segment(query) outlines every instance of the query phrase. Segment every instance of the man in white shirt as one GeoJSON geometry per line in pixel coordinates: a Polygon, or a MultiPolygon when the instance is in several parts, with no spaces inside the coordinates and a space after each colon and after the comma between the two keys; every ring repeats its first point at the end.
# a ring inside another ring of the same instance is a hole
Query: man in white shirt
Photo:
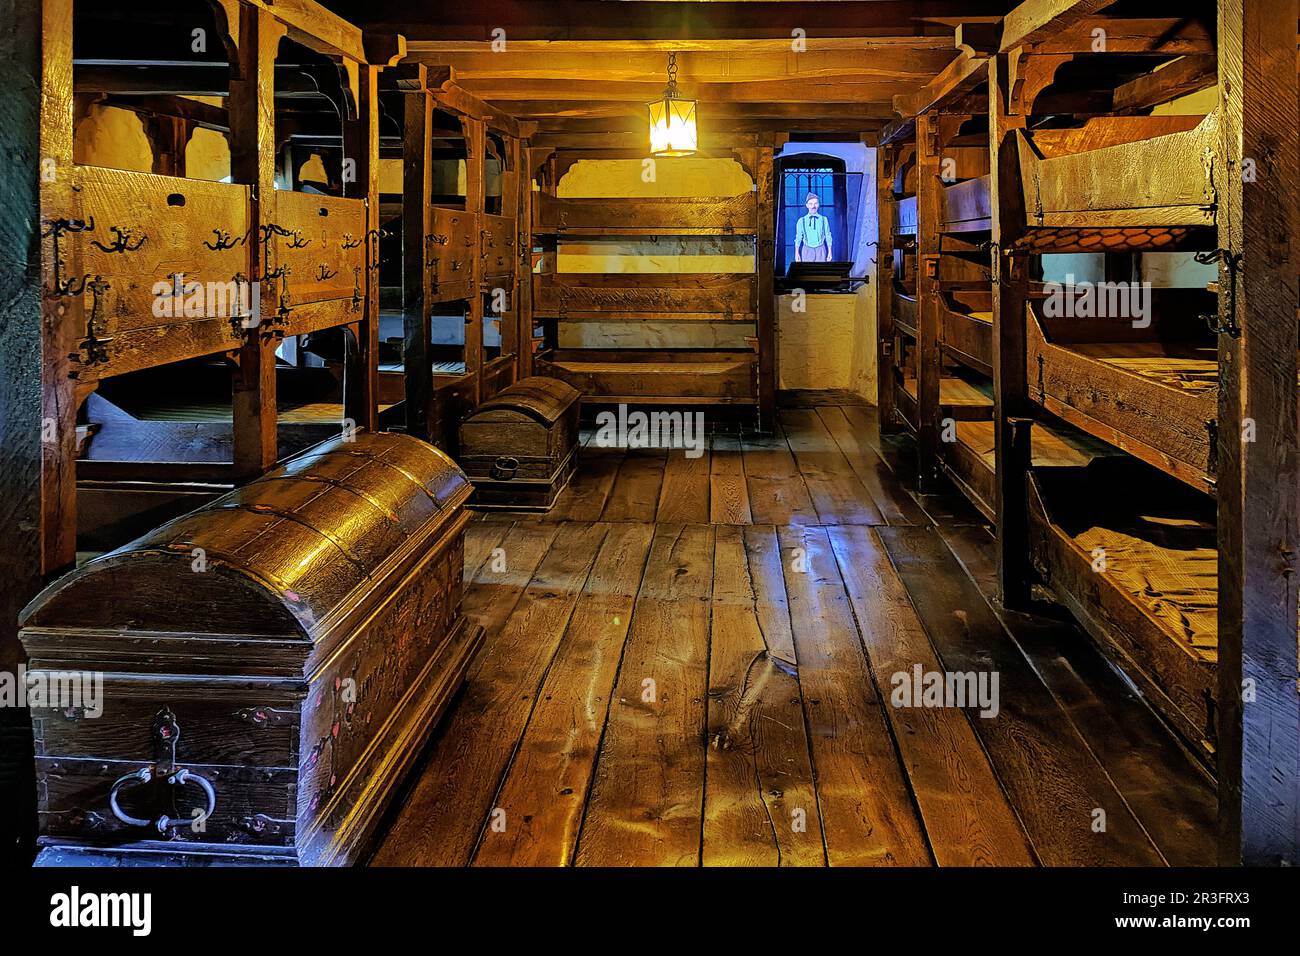
{"type": "Polygon", "coordinates": [[[809,213],[797,221],[795,244],[795,261],[800,262],[826,262],[832,260],[832,243],[829,227],[829,220],[818,213],[819,199],[815,193],[808,193],[805,204],[809,213]]]}

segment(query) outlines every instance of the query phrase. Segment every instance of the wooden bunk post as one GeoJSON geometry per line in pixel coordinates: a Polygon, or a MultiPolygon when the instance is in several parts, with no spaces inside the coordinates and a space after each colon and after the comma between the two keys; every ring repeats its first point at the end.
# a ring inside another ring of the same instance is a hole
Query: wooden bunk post
{"type": "MultiPolygon", "coordinates": [[[[53,263],[47,254],[52,238],[43,238],[49,218],[70,215],[72,155],[71,0],[15,0],[4,8],[10,12],[1,44],[11,77],[0,99],[0,154],[29,165],[28,174],[0,177],[0,353],[4,366],[0,381],[0,402],[6,421],[0,432],[0,516],[11,533],[0,567],[5,583],[0,601],[0,670],[11,671],[24,659],[17,637],[17,614],[40,589],[44,573],[72,562],[75,556],[75,404],[67,374],[68,346],[61,342],[80,313],[79,298],[57,299],[46,294],[53,281],[53,263]]],[[[0,863],[27,865],[22,857],[34,837],[36,816],[30,718],[26,708],[0,707],[0,863]]]]}
{"type": "Polygon", "coordinates": [[[938,473],[938,445],[942,424],[940,420],[940,396],[942,361],[939,346],[939,306],[938,283],[940,229],[943,207],[943,187],[939,175],[939,126],[936,115],[927,113],[916,118],[917,182],[917,334],[917,405],[918,491],[932,492],[938,473]]]}
{"type": "Polygon", "coordinates": [[[879,428],[883,432],[896,428],[894,409],[896,383],[893,375],[895,338],[893,319],[893,236],[896,223],[896,208],[893,199],[893,180],[896,151],[893,146],[879,146],[876,151],[878,233],[875,260],[877,324],[877,404],[879,428]]]}
{"type": "Polygon", "coordinates": [[[345,196],[362,196],[366,202],[366,275],[361,278],[360,287],[364,295],[362,319],[357,323],[357,352],[345,370],[344,414],[357,427],[372,431],[378,431],[379,284],[378,231],[380,227],[379,194],[378,67],[359,63],[357,114],[345,127],[345,158],[355,162],[355,182],[344,182],[345,196]]]}
{"type": "Polygon", "coordinates": [[[1218,551],[1218,755],[1220,863],[1229,864],[1300,864],[1300,698],[1297,694],[1297,581],[1294,573],[1297,542],[1297,267],[1290,244],[1296,240],[1298,146],[1295,52],[1296,0],[1220,0],[1218,7],[1218,58],[1222,151],[1215,164],[1219,255],[1220,379],[1217,437],[1218,551]],[[1245,162],[1254,163],[1253,175],[1244,175],[1245,162]]]}
{"type": "MultiPolygon", "coordinates": [[[[39,396],[14,395],[15,404],[5,403],[7,423],[3,465],[6,483],[20,489],[30,480],[38,481],[38,521],[23,520],[20,511],[12,516],[11,528],[29,527],[37,536],[40,558],[29,567],[47,578],[72,566],[75,562],[77,517],[75,482],[79,394],[71,377],[69,356],[85,323],[83,296],[79,294],[57,295],[58,276],[81,276],[77,244],[69,242],[69,234],[54,235],[54,224],[82,219],[74,184],[73,131],[72,0],[43,0],[31,12],[38,61],[39,121],[39,152],[12,150],[9,157],[32,155],[40,168],[30,178],[39,184],[39,215],[30,221],[38,228],[38,242],[20,245],[17,238],[27,229],[25,223],[6,231],[6,250],[42,250],[40,269],[24,273],[24,277],[40,274],[39,324],[34,313],[25,314],[35,338],[27,341],[21,312],[5,311],[9,320],[4,330],[5,359],[10,365],[5,387],[19,389],[23,383],[40,384],[39,396]],[[37,443],[37,459],[29,462],[30,470],[19,471],[8,446],[12,440],[20,450],[29,441],[37,443]],[[31,433],[23,430],[25,412],[39,411],[30,421],[31,433]],[[53,253],[57,247],[66,260],[60,269],[53,253]],[[38,398],[38,407],[29,406],[25,398],[38,398]]],[[[6,215],[31,216],[33,206],[14,202],[6,204],[6,215]]],[[[16,291],[3,301],[25,301],[16,291]]],[[[22,123],[20,115],[6,118],[6,123],[22,123]]],[[[4,188],[19,191],[22,185],[13,181],[4,188]]],[[[4,635],[8,636],[13,619],[6,621],[4,635]]],[[[12,132],[23,135],[21,124],[12,132]]],[[[23,580],[22,573],[7,580],[23,580]]]]}
{"type": "Polygon", "coordinates": [[[431,338],[429,312],[432,295],[430,270],[426,266],[426,237],[429,233],[430,202],[432,189],[430,128],[432,99],[427,90],[426,69],[416,64],[405,95],[403,181],[403,258],[404,366],[407,432],[426,441],[431,440],[432,375],[429,351],[431,338]]]}
{"type": "Polygon", "coordinates": [[[533,211],[532,179],[534,171],[534,150],[521,140],[519,185],[520,195],[517,244],[519,281],[518,292],[519,297],[518,308],[519,347],[518,376],[522,378],[533,375],[533,302],[532,259],[533,237],[532,229],[533,211]]]}
{"type": "Polygon", "coordinates": [[[473,218],[475,226],[471,234],[477,240],[470,259],[470,284],[471,296],[465,329],[465,344],[464,349],[466,372],[471,378],[469,386],[469,405],[476,406],[484,399],[484,380],[483,328],[484,310],[484,273],[482,251],[486,226],[485,167],[487,155],[485,121],[467,116],[463,118],[467,156],[466,211],[473,218]]]}
{"type": "Polygon", "coordinates": [[[1026,227],[1017,148],[1017,130],[1024,126],[1024,117],[1008,115],[1009,91],[1008,56],[1002,53],[988,59],[992,298],[995,447],[995,475],[996,557],[1000,599],[1006,607],[1024,607],[1030,602],[1031,570],[1029,555],[1027,480],[1029,454],[1014,454],[1014,420],[1030,416],[1026,363],[1026,314],[1028,275],[1025,258],[1011,255],[1013,245],[1026,227]]]}
{"type": "Polygon", "coordinates": [[[770,144],[758,147],[754,174],[757,190],[756,216],[757,242],[757,318],[756,331],[759,347],[757,368],[758,380],[758,413],[759,429],[764,432],[774,430],[778,371],[775,292],[774,287],[775,252],[775,195],[774,149],[770,144]]]}
{"type": "Polygon", "coordinates": [[[263,333],[278,311],[278,282],[265,274],[268,261],[267,247],[274,239],[264,227],[276,221],[274,98],[274,71],[279,42],[287,30],[263,8],[241,3],[239,19],[238,65],[231,78],[229,103],[232,181],[253,186],[248,245],[252,255],[251,275],[259,286],[261,327],[248,329],[239,356],[233,383],[233,452],[235,481],[250,481],[274,466],[277,459],[275,340],[263,333]]]}

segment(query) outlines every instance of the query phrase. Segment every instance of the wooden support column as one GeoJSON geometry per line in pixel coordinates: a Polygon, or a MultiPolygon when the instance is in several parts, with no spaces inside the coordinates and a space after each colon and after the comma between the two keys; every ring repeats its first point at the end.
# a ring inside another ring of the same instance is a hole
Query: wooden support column
{"type": "Polygon", "coordinates": [[[1218,8],[1218,57],[1222,151],[1215,163],[1214,184],[1218,194],[1219,322],[1227,330],[1219,335],[1220,386],[1217,430],[1219,710],[1217,724],[1220,864],[1300,864],[1300,699],[1297,695],[1297,580],[1294,572],[1297,543],[1297,261],[1291,248],[1296,236],[1298,149],[1295,50],[1296,0],[1220,0],[1218,8]],[[1252,175],[1243,175],[1242,163],[1253,164],[1252,175]]]}
{"type": "Polygon", "coordinates": [[[345,124],[345,158],[355,161],[355,182],[344,181],[345,196],[365,198],[367,205],[366,219],[365,274],[360,279],[364,296],[363,315],[356,328],[357,345],[355,359],[346,365],[344,394],[345,416],[358,427],[373,431],[378,429],[379,300],[380,296],[378,231],[380,227],[379,192],[378,76],[381,68],[360,64],[358,80],[357,116],[345,124]]]}
{"type": "Polygon", "coordinates": [[[532,210],[533,200],[532,179],[534,167],[533,150],[521,143],[520,154],[518,238],[518,268],[519,272],[518,303],[519,355],[518,374],[521,379],[533,375],[533,312],[532,249],[533,245],[532,226],[532,210]]]}
{"type": "MultiPolygon", "coordinates": [[[[475,226],[471,234],[476,240],[476,246],[470,250],[471,298],[466,319],[464,352],[467,373],[472,376],[469,397],[471,407],[477,406],[484,398],[483,326],[485,285],[482,252],[484,245],[483,233],[486,228],[485,207],[486,139],[484,121],[465,117],[462,121],[465,130],[467,166],[466,210],[474,218],[475,226]]],[[[456,430],[453,423],[450,434],[456,430]]]]}
{"type": "MultiPolygon", "coordinates": [[[[4,403],[6,421],[2,480],[19,495],[9,527],[37,537],[40,557],[26,571],[50,578],[76,563],[76,418],[82,395],[74,385],[69,358],[86,327],[83,295],[56,293],[59,282],[81,284],[80,244],[73,233],[63,232],[57,244],[62,263],[56,262],[53,223],[83,219],[73,161],[72,0],[21,3],[28,18],[18,28],[28,33],[14,37],[16,57],[33,56],[27,44],[36,43],[34,86],[16,88],[4,100],[12,105],[13,117],[5,116],[5,136],[18,138],[7,154],[15,162],[27,155],[32,167],[27,176],[9,176],[3,188],[15,194],[5,204],[4,216],[32,217],[28,226],[16,222],[6,229],[3,255],[21,257],[5,268],[19,283],[1,304],[6,320],[4,332],[5,389],[13,389],[14,403],[4,403]],[[40,89],[38,151],[26,139],[33,131],[22,126],[26,110],[34,107],[20,98],[21,88],[40,89]],[[38,312],[25,312],[25,283],[40,275],[38,312]],[[21,514],[33,482],[39,483],[37,520],[23,519],[21,514]],[[21,279],[11,271],[39,249],[39,268],[25,269],[21,279]],[[39,215],[34,217],[31,196],[22,191],[26,183],[39,184],[39,215]],[[39,229],[37,242],[21,241],[28,228],[39,229]],[[37,448],[36,461],[25,457],[37,448]]],[[[17,636],[11,621],[5,620],[4,635],[17,636]]],[[[26,550],[15,546],[16,556],[26,550]]]]}
{"type": "Polygon", "coordinates": [[[426,88],[425,68],[421,65],[416,68],[417,77],[411,80],[411,89],[405,95],[403,182],[403,253],[404,367],[406,403],[406,425],[408,433],[427,441],[431,440],[430,419],[432,400],[432,378],[430,362],[430,306],[432,291],[430,270],[426,266],[426,237],[430,234],[431,162],[430,126],[433,101],[426,88]]]}
{"type": "Polygon", "coordinates": [[[237,482],[250,481],[275,465],[277,454],[275,352],[276,340],[264,332],[279,308],[278,281],[266,276],[266,244],[276,240],[264,232],[262,226],[275,222],[275,195],[274,67],[279,43],[286,30],[265,9],[241,4],[238,31],[238,64],[231,77],[229,101],[232,180],[253,186],[248,246],[251,252],[251,276],[257,281],[260,292],[261,327],[247,330],[245,342],[239,352],[233,387],[233,425],[234,469],[237,482]]]}
{"type": "MultiPolygon", "coordinates": [[[[0,558],[0,671],[12,672],[25,659],[17,638],[17,615],[43,584],[43,573],[69,565],[75,558],[75,404],[67,361],[72,331],[81,318],[80,297],[53,298],[52,237],[42,237],[50,217],[72,216],[71,0],[4,0],[0,5],[5,29],[0,35],[0,49],[9,75],[0,93],[0,153],[16,168],[0,179],[0,402],[5,421],[0,430],[0,515],[9,538],[0,558]]],[[[26,708],[0,708],[0,864],[28,866],[36,819],[30,717],[26,708]]]]}
{"type": "Polygon", "coordinates": [[[876,262],[877,348],[877,403],[879,427],[882,432],[897,428],[894,412],[895,388],[894,366],[896,361],[893,316],[893,266],[894,250],[893,237],[896,226],[896,206],[893,200],[893,175],[897,152],[893,146],[881,146],[876,149],[878,236],[875,257],[876,262]]]}
{"type": "Polygon", "coordinates": [[[775,422],[778,373],[778,337],[776,327],[776,305],[774,284],[775,254],[776,181],[774,167],[774,147],[769,143],[758,148],[754,174],[757,188],[756,202],[757,228],[757,337],[759,345],[758,372],[759,428],[764,432],[772,431],[775,422]]]}
{"type": "Polygon", "coordinates": [[[922,114],[916,122],[917,178],[917,399],[918,489],[923,492],[932,491],[938,477],[938,445],[943,424],[940,420],[940,383],[942,371],[942,359],[939,347],[939,306],[938,285],[940,229],[943,207],[943,184],[939,177],[940,165],[939,127],[933,114],[922,114]]]}
{"type": "Polygon", "coordinates": [[[1026,258],[1009,253],[1022,234],[1026,223],[1017,147],[1017,131],[1024,126],[1024,117],[1009,115],[1009,57],[1003,53],[988,60],[992,295],[994,347],[993,356],[996,484],[994,507],[996,519],[996,556],[1000,598],[1005,607],[1024,608],[1030,603],[1031,568],[1029,560],[1027,477],[1030,455],[1016,453],[1015,420],[1031,417],[1026,370],[1026,309],[1029,278],[1026,258]]]}

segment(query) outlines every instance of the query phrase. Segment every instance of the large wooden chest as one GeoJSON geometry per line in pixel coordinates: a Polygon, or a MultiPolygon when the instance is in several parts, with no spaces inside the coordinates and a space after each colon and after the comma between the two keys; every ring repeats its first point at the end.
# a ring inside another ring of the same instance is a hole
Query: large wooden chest
{"type": "Polygon", "coordinates": [[[460,426],[460,463],[475,486],[475,508],[548,511],[576,468],[579,431],[580,391],[554,378],[531,377],[519,380],[479,406],[460,426]]]}
{"type": "Polygon", "coordinates": [[[483,633],[461,615],[465,503],[471,490],[463,474],[443,453],[409,436],[379,433],[320,445],[268,475],[83,566],[46,589],[23,613],[21,637],[29,660],[29,687],[61,672],[102,674],[101,703],[97,707],[33,708],[42,862],[278,862],[307,865],[346,865],[362,856],[379,815],[463,676],[483,633]]]}

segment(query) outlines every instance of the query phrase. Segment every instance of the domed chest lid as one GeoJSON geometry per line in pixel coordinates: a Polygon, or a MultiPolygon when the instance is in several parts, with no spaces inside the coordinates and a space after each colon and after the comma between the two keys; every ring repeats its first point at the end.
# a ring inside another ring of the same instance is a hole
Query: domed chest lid
{"type": "Polygon", "coordinates": [[[407,435],[364,433],[349,441],[337,439],[294,459],[257,480],[84,565],[47,588],[24,610],[21,626],[126,629],[176,633],[314,636],[326,620],[377,584],[391,567],[431,541],[431,535],[457,513],[471,490],[464,475],[444,453],[407,435]]]}

